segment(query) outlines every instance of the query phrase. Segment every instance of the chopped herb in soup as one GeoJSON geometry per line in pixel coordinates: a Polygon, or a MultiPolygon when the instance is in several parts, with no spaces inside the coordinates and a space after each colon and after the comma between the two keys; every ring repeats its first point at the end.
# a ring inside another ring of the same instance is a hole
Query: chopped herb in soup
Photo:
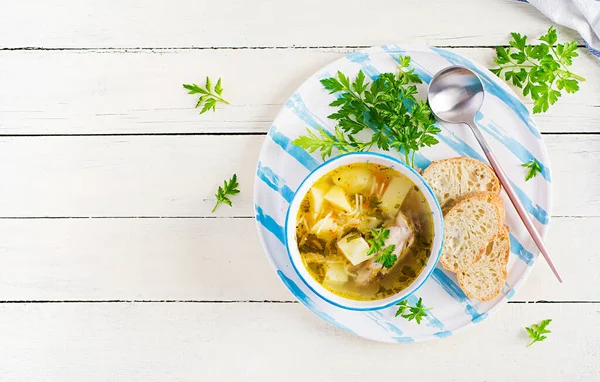
{"type": "Polygon", "coordinates": [[[432,215],[424,196],[417,186],[408,178],[392,168],[370,163],[358,163],[340,167],[319,179],[310,189],[302,201],[297,217],[296,236],[298,247],[304,264],[313,278],[330,291],[340,296],[355,300],[376,300],[386,298],[403,290],[417,278],[427,264],[433,240],[433,228],[432,215]]]}

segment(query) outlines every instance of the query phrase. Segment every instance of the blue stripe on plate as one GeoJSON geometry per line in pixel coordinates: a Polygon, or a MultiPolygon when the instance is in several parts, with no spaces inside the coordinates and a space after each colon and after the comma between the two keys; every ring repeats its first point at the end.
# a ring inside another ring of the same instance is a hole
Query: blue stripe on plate
{"type": "Polygon", "coordinates": [[[327,130],[328,123],[322,120],[317,116],[313,113],[309,111],[304,102],[300,94],[296,92],[291,95],[289,99],[285,102],[285,106],[289,109],[293,111],[298,117],[313,129],[317,130],[317,127],[321,127],[327,130]]]}
{"type": "Polygon", "coordinates": [[[477,73],[482,81],[486,92],[499,98],[511,110],[521,119],[535,137],[541,138],[541,135],[532,120],[527,109],[521,101],[513,95],[504,89],[498,84],[493,81],[487,73],[478,69],[472,62],[457,54],[444,49],[431,47],[430,49],[454,65],[461,65],[467,67],[477,73]]]}
{"type": "MultiPolygon", "coordinates": [[[[364,311],[364,315],[382,329],[386,332],[388,332],[389,331],[387,327],[383,325],[383,322],[379,320],[379,318],[374,315],[373,312],[369,311],[365,312],[364,311]]],[[[400,335],[404,334],[400,331],[399,335],[400,335]]]]}
{"type": "Polygon", "coordinates": [[[540,165],[541,169],[541,174],[549,183],[551,179],[549,168],[547,167],[519,142],[510,136],[498,125],[492,121],[486,124],[482,122],[483,118],[483,114],[479,111],[474,119],[478,122],[478,126],[488,133],[490,135],[500,142],[519,159],[523,163],[529,162],[535,159],[540,165]]]}
{"type": "Polygon", "coordinates": [[[277,270],[277,273],[283,282],[294,295],[307,307],[315,314],[325,321],[331,324],[351,333],[356,334],[349,328],[338,321],[333,317],[323,311],[289,278],[280,270],[277,270]]]}
{"type": "Polygon", "coordinates": [[[549,225],[549,217],[547,212],[540,206],[534,203],[525,193],[522,189],[518,187],[515,183],[511,181],[511,184],[515,192],[521,201],[526,210],[538,220],[541,224],[545,225],[549,225]]]}
{"type": "Polygon", "coordinates": [[[294,191],[288,187],[284,180],[279,176],[273,172],[270,168],[265,166],[259,161],[257,168],[257,176],[268,186],[279,193],[288,203],[291,203],[294,195],[294,191]]]}
{"type": "Polygon", "coordinates": [[[285,245],[285,239],[284,228],[277,223],[273,218],[265,213],[259,205],[255,205],[256,214],[256,218],[259,223],[276,237],[281,243],[285,245]]]}
{"type": "Polygon", "coordinates": [[[520,259],[530,266],[533,265],[535,256],[530,252],[524,248],[520,242],[514,237],[512,233],[510,235],[510,242],[511,252],[516,254],[520,259]]]}
{"type": "Polygon", "coordinates": [[[469,145],[448,129],[438,122],[436,125],[442,129],[442,132],[447,132],[448,136],[441,133],[437,135],[438,139],[444,143],[457,153],[463,156],[467,156],[489,164],[486,158],[482,155],[475,149],[469,145]]]}
{"type": "Polygon", "coordinates": [[[346,57],[346,59],[352,62],[360,64],[362,69],[364,73],[368,76],[374,81],[378,79],[381,73],[370,64],[370,59],[368,54],[360,51],[349,54],[346,57]]]}
{"type": "Polygon", "coordinates": [[[506,297],[507,299],[511,299],[515,294],[516,292],[514,288],[512,289],[511,289],[506,293],[506,297]]]}
{"type": "MultiPolygon", "coordinates": [[[[401,336],[403,332],[396,326],[389,322],[384,322],[384,324],[389,330],[389,331],[397,334],[401,336]]],[[[406,338],[410,338],[408,337],[403,337],[406,338]]]]}
{"type": "Polygon", "coordinates": [[[511,290],[511,287],[506,281],[502,289],[502,294],[504,294],[507,299],[511,299],[514,295],[515,294],[515,290],[513,287],[511,290]]]}
{"type": "Polygon", "coordinates": [[[434,333],[434,336],[438,338],[444,338],[448,337],[452,335],[452,332],[450,331],[442,331],[444,332],[440,332],[434,333]]]}
{"type": "Polygon", "coordinates": [[[278,130],[275,125],[272,125],[268,135],[272,140],[275,143],[283,149],[287,153],[297,160],[301,164],[310,171],[312,171],[318,167],[320,163],[308,153],[304,150],[297,146],[293,145],[290,139],[280,132],[278,130]]]}
{"type": "MultiPolygon", "coordinates": [[[[388,321],[383,321],[383,324],[390,331],[398,335],[398,336],[402,336],[403,335],[403,331],[398,327],[388,321]]],[[[383,313],[380,311],[373,311],[369,313],[371,313],[375,316],[379,317],[383,320],[383,313]]],[[[403,338],[407,338],[409,337],[405,337],[403,338]]]]}
{"type": "Polygon", "coordinates": [[[436,268],[433,272],[431,277],[438,282],[447,293],[455,300],[460,303],[465,305],[465,312],[472,317],[472,322],[478,322],[482,320],[487,317],[487,313],[480,314],[474,307],[470,305],[470,300],[464,293],[456,283],[452,280],[440,269],[436,268]]]}
{"type": "MultiPolygon", "coordinates": [[[[414,73],[418,75],[426,84],[429,84],[433,76],[427,71],[411,57],[411,63],[409,68],[414,70],[414,73]]],[[[406,51],[402,49],[396,45],[388,45],[381,48],[390,55],[396,62],[400,62],[398,55],[404,55],[406,51]]]]}
{"type": "MultiPolygon", "coordinates": [[[[392,333],[398,336],[403,336],[403,331],[399,328],[392,324],[382,319],[381,313],[377,311],[368,311],[363,314],[387,333],[392,333]]],[[[409,337],[404,337],[407,338],[409,337]]]]}
{"type": "Polygon", "coordinates": [[[398,343],[410,343],[414,342],[414,339],[411,337],[392,337],[392,339],[396,341],[398,343]]]}

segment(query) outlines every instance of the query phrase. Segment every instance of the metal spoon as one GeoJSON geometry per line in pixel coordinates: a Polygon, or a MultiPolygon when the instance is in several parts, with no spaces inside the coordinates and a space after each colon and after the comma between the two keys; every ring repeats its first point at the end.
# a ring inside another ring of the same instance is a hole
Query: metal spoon
{"type": "Polygon", "coordinates": [[[548,264],[558,280],[562,283],[562,280],[544,244],[529,215],[516,194],[509,180],[474,121],[474,117],[481,107],[484,99],[484,91],[482,82],[476,74],[468,68],[460,66],[451,66],[440,71],[433,77],[429,85],[428,98],[432,111],[438,119],[451,123],[463,123],[468,125],[472,131],[497,175],[503,187],[522,221],[548,264]]]}

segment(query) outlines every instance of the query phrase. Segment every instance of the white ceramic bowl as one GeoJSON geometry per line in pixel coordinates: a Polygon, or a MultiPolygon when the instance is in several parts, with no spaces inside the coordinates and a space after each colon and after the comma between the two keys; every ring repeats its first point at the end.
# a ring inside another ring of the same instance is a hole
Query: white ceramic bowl
{"type": "Polygon", "coordinates": [[[341,308],[352,310],[375,310],[385,308],[395,304],[405,299],[421,287],[430,275],[438,263],[443,244],[443,217],[439,203],[432,190],[422,177],[413,169],[397,159],[383,154],[369,152],[345,154],[332,159],[324,163],[308,175],[297,190],[288,210],[285,223],[285,238],[287,250],[292,265],[304,283],[314,292],[326,301],[341,308]],[[296,237],[296,218],[300,205],[306,194],[314,183],[329,172],[339,167],[354,163],[373,163],[383,165],[394,169],[409,178],[422,192],[425,197],[433,216],[434,238],[430,255],[427,264],[420,274],[407,288],[392,296],[383,299],[371,301],[358,301],[349,299],[336,295],[319,284],[310,274],[304,265],[298,249],[296,237]]]}

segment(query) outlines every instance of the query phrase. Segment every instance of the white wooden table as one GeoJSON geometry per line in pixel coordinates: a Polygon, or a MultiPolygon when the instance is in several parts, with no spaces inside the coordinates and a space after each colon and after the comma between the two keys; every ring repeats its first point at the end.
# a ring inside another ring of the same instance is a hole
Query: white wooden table
{"type": "MultiPolygon", "coordinates": [[[[274,274],[259,244],[253,219],[252,186],[257,155],[271,122],[286,98],[305,78],[327,63],[359,48],[388,43],[428,44],[452,49],[491,67],[495,45],[506,45],[510,30],[540,36],[551,24],[529,4],[506,0],[384,1],[266,1],[230,0],[141,1],[20,0],[0,4],[0,381],[170,381],[354,381],[383,380],[456,381],[598,381],[600,375],[600,63],[583,50],[573,69],[588,79],[578,94],[564,97],[548,113],[535,117],[550,152],[554,179],[553,217],[547,242],[566,281],[560,286],[541,260],[536,266],[526,286],[501,311],[477,326],[440,341],[396,346],[363,340],[327,325],[297,303],[274,274]],[[206,75],[223,78],[224,94],[232,104],[201,116],[193,107],[196,100],[182,89],[181,83],[201,82],[206,75]],[[211,215],[217,185],[236,171],[243,189],[231,208],[223,207],[211,215]],[[545,318],[554,318],[549,339],[528,349],[524,327],[545,318]]],[[[574,32],[558,27],[562,39],[578,39],[574,32]]]]}

